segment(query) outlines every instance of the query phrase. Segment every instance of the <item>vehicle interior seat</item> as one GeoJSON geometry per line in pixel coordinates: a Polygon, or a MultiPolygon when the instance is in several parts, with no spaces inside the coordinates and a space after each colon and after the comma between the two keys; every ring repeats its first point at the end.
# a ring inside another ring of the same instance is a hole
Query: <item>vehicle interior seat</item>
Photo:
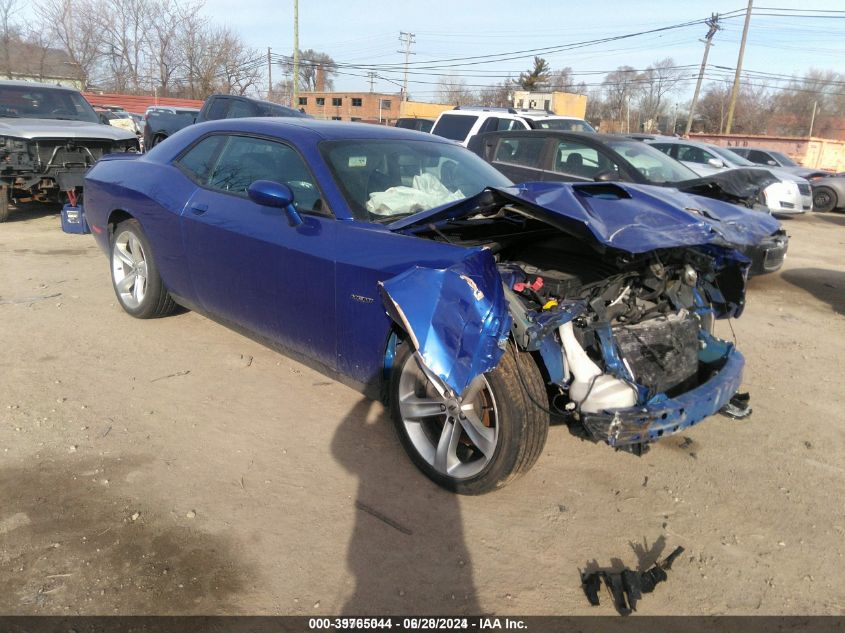
{"type": "Polygon", "coordinates": [[[576,152],[573,152],[567,156],[563,170],[568,173],[579,176],[583,175],[584,167],[583,158],[581,154],[576,152]]]}

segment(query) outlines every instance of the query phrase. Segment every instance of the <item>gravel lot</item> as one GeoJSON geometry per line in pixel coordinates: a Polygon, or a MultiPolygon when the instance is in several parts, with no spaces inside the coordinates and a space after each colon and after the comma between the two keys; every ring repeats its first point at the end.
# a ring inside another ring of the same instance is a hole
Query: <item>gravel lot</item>
{"type": "MultiPolygon", "coordinates": [[[[57,216],[29,210],[16,212],[0,231],[0,612],[8,614],[280,614],[387,613],[612,614],[609,598],[590,608],[580,588],[579,569],[647,565],[679,544],[686,548],[666,582],[639,604],[643,614],[843,614],[842,581],[845,547],[845,384],[841,377],[845,347],[845,214],[817,214],[785,221],[793,241],[783,271],[751,281],[746,314],[732,325],[748,363],[744,382],[756,411],[748,422],[715,417],[679,437],[667,438],[641,459],[580,440],[563,427],[553,427],[543,456],[529,474],[498,493],[466,499],[442,492],[416,471],[395,439],[383,407],[316,372],[192,312],[154,321],[136,321],[123,313],[113,296],[106,259],[90,237],[62,234],[57,216]]],[[[719,323],[719,334],[730,336],[729,323],[719,323]]]]}

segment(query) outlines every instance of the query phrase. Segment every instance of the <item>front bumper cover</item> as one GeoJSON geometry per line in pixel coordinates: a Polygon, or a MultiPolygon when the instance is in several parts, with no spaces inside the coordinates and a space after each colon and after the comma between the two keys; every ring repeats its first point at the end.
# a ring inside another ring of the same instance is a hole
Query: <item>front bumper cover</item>
{"type": "Polygon", "coordinates": [[[731,348],[726,355],[723,366],[706,382],[674,398],[658,397],[645,405],[596,413],[582,413],[580,418],[584,427],[594,440],[603,441],[614,447],[618,447],[651,442],[683,430],[716,413],[729,402],[741,385],[744,362],[744,358],[738,350],[731,348]]]}

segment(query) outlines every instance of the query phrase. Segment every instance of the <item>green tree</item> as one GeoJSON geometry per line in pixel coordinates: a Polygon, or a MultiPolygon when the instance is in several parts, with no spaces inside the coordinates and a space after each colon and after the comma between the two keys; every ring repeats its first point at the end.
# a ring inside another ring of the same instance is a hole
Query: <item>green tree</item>
{"type": "Polygon", "coordinates": [[[520,74],[518,82],[522,89],[528,91],[538,91],[548,86],[551,71],[548,63],[545,59],[535,56],[534,59],[534,68],[527,72],[520,74]]]}

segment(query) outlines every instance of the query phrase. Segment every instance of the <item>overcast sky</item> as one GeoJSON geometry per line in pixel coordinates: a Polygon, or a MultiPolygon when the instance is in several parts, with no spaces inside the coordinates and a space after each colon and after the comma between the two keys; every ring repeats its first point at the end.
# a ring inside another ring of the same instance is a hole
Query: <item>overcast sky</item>
{"type": "MultiPolygon", "coordinates": [[[[414,32],[412,65],[458,57],[491,55],[564,45],[639,32],[705,18],[712,12],[737,16],[722,18],[723,29],[715,37],[709,63],[732,68],[736,65],[746,3],[742,0],[714,0],[709,3],[678,0],[635,1],[616,0],[524,2],[496,0],[419,0],[415,2],[355,2],[348,0],[299,0],[299,48],[324,51],[340,63],[401,65],[399,31],[414,32]]],[[[845,19],[796,17],[790,9],[838,12],[845,18],[845,3],[840,0],[813,0],[812,4],[790,0],[756,0],[747,46],[744,69],[799,76],[812,67],[845,71],[845,19]],[[787,16],[766,16],[762,13],[783,13],[787,16]]],[[[689,77],[696,75],[703,51],[702,39],[708,29],[702,23],[681,28],[560,52],[542,54],[554,69],[570,66],[577,73],[608,71],[624,64],[640,69],[659,59],[671,56],[678,65],[690,65],[689,77]]],[[[235,28],[250,45],[264,51],[271,46],[274,53],[290,55],[293,39],[293,0],[238,0],[236,7],[232,0],[206,0],[204,13],[214,21],[235,28]]],[[[492,84],[531,66],[532,53],[521,53],[518,58],[426,71],[417,69],[409,79],[410,96],[430,100],[436,96],[438,73],[459,77],[471,85],[492,84]]],[[[368,90],[367,68],[345,68],[335,80],[336,90],[368,90]]],[[[378,74],[397,83],[378,79],[375,89],[393,93],[402,81],[401,69],[379,69],[378,74]]],[[[588,84],[600,82],[602,74],[577,76],[588,84]]],[[[690,93],[694,79],[687,83],[690,93]]]]}

